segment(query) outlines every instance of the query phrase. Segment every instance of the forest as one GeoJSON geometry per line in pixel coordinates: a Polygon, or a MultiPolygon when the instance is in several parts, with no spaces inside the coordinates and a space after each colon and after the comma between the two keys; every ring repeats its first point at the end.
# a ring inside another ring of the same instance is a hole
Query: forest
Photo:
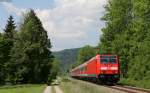
{"type": "Polygon", "coordinates": [[[0,33],[0,83],[1,85],[14,84],[39,83],[44,83],[51,82],[52,79],[56,77],[57,71],[57,64],[58,62],[52,54],[50,50],[52,46],[50,40],[47,35],[47,32],[43,27],[41,22],[34,12],[34,10],[30,9],[27,13],[23,15],[23,20],[20,21],[22,22],[17,28],[15,22],[12,15],[9,17],[5,28],[3,32],[4,33],[0,33]]]}
{"type": "Polygon", "coordinates": [[[105,13],[103,17],[101,18],[105,23],[105,27],[101,30],[103,34],[100,37],[100,41],[98,46],[94,47],[86,46],[80,49],[79,52],[78,56],[77,61],[74,66],[76,66],[84,62],[94,56],[98,53],[102,54],[116,54],[120,57],[121,71],[121,77],[123,78],[122,82],[125,83],[135,86],[138,86],[145,87],[149,88],[150,82],[150,9],[149,4],[150,6],[150,1],[148,0],[109,0],[109,1],[105,7],[105,13]]]}
{"type": "Polygon", "coordinates": [[[103,50],[103,52],[108,52],[113,54],[117,54],[120,56],[121,62],[121,66],[123,77],[129,78],[129,79],[137,81],[142,81],[149,84],[146,85],[150,85],[150,54],[149,56],[150,50],[150,27],[149,29],[150,23],[150,6],[149,8],[150,1],[148,0],[127,0],[129,1],[123,0],[110,0],[109,4],[106,7],[106,12],[102,19],[106,22],[106,27],[102,29],[103,33],[102,38],[101,36],[101,41],[99,44],[100,50],[103,50]]]}

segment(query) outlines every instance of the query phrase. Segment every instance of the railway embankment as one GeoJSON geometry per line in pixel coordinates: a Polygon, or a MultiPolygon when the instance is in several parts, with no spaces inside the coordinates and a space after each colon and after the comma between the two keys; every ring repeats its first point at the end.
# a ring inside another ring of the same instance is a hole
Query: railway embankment
{"type": "Polygon", "coordinates": [[[148,89],[133,87],[125,85],[117,85],[119,84],[111,85],[103,85],[96,83],[89,82],[75,79],[71,78],[65,78],[64,80],[63,78],[61,85],[60,83],[60,87],[64,92],[65,93],[150,93],[150,90],[148,89]]]}
{"type": "Polygon", "coordinates": [[[64,92],[65,93],[125,93],[127,92],[123,92],[119,90],[114,89],[99,85],[84,81],[80,80],[72,79],[68,79],[64,78],[66,79],[62,80],[62,84],[61,82],[60,87],[64,92]]]}
{"type": "Polygon", "coordinates": [[[138,81],[130,79],[121,79],[119,82],[120,84],[129,86],[142,88],[146,89],[150,89],[150,80],[142,80],[138,81]]]}

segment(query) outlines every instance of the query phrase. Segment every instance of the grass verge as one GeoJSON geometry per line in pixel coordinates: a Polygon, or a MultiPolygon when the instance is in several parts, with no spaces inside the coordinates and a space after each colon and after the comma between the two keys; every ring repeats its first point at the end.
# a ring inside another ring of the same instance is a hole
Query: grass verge
{"type": "Polygon", "coordinates": [[[143,88],[150,89],[150,80],[142,80],[138,81],[130,79],[122,79],[118,82],[124,85],[127,85],[135,87],[139,87],[143,88]]]}
{"type": "Polygon", "coordinates": [[[71,79],[73,80],[66,80],[66,78],[64,82],[62,79],[62,82],[60,86],[61,88],[64,92],[65,93],[120,93],[122,92],[118,91],[111,89],[101,86],[87,82],[79,80],[71,79]]]}
{"type": "Polygon", "coordinates": [[[8,86],[4,86],[0,87],[0,93],[42,93],[44,89],[46,86],[47,85],[42,85],[34,84],[36,85],[32,84],[29,84],[25,85],[20,85],[8,86]]]}

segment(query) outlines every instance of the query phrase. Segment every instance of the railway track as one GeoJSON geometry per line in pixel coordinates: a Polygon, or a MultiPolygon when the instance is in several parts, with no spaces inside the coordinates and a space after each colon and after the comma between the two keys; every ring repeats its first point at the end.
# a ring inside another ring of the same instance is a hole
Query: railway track
{"type": "Polygon", "coordinates": [[[125,92],[130,93],[150,93],[150,90],[138,88],[127,86],[116,85],[114,86],[104,86],[106,87],[114,89],[125,92]]]}
{"type": "MultiPolygon", "coordinates": [[[[117,90],[128,93],[150,93],[150,90],[149,89],[145,89],[134,87],[122,85],[118,84],[119,85],[111,85],[113,86],[109,85],[102,85],[98,83],[86,81],[83,82],[87,82],[101,86],[102,86],[113,89],[117,90]]],[[[72,79],[74,78],[69,78],[72,79]]],[[[82,81],[81,79],[80,81],[82,81]]],[[[77,79],[76,78],[76,80],[77,80],[77,79]]]]}

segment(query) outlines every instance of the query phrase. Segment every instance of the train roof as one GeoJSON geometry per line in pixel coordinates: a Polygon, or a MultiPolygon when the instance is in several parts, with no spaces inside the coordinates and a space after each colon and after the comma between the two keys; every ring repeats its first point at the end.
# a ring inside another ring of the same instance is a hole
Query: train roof
{"type": "Polygon", "coordinates": [[[101,55],[98,54],[97,55],[91,58],[91,59],[80,65],[71,70],[72,71],[73,71],[86,65],[87,65],[87,63],[96,58],[99,58],[97,57],[101,55]]]}
{"type": "MultiPolygon", "coordinates": [[[[89,60],[78,66],[72,69],[71,71],[73,71],[86,65],[88,64],[86,63],[88,63],[92,60],[96,58],[97,59],[98,59],[100,55],[105,55],[109,56],[110,55],[115,55],[113,54],[97,54],[97,55],[93,57],[89,60]]],[[[116,54],[115,56],[117,56],[116,54]]]]}

